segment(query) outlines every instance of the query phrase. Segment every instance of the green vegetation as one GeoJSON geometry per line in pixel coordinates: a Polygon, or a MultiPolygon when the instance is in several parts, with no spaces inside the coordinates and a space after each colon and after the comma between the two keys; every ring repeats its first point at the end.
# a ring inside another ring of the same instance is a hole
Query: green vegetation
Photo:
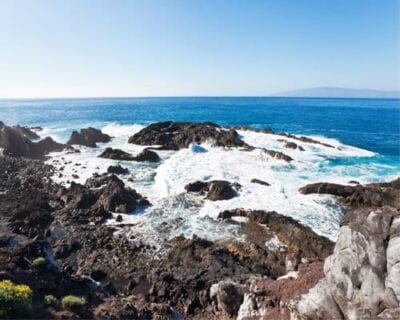
{"type": "Polygon", "coordinates": [[[66,309],[74,307],[82,306],[86,304],[86,300],[82,297],[80,297],[72,295],[68,295],[68,296],[63,297],[61,302],[64,309],[66,309]]]}
{"type": "Polygon", "coordinates": [[[44,301],[45,305],[55,305],[57,302],[56,296],[55,298],[53,295],[47,295],[44,297],[44,301]]]}
{"type": "Polygon", "coordinates": [[[0,318],[17,317],[15,316],[28,314],[31,310],[32,306],[32,291],[30,287],[26,285],[18,285],[9,280],[2,280],[0,283],[0,318]]]}
{"type": "Polygon", "coordinates": [[[47,260],[43,257],[39,257],[35,259],[32,262],[32,267],[37,268],[39,268],[45,266],[47,264],[47,260]]]}

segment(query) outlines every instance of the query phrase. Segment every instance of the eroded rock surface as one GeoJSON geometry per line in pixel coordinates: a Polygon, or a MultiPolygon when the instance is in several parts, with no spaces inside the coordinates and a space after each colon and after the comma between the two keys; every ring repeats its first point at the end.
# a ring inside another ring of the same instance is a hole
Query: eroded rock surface
{"type": "Polygon", "coordinates": [[[80,132],[76,131],[73,131],[67,143],[69,145],[81,145],[89,147],[97,147],[96,143],[106,143],[110,141],[111,141],[111,137],[108,135],[101,132],[102,131],[91,127],[88,128],[86,128],[80,129],[80,132]]]}
{"type": "Polygon", "coordinates": [[[237,193],[241,188],[240,184],[221,180],[216,180],[207,182],[198,181],[189,184],[185,186],[185,190],[190,193],[197,193],[201,195],[204,195],[206,199],[214,201],[223,200],[227,200],[237,196],[237,193]]]}
{"type": "Polygon", "coordinates": [[[66,145],[55,142],[52,138],[48,137],[37,142],[33,142],[29,139],[37,137],[32,135],[35,133],[27,128],[18,126],[14,127],[9,127],[0,122],[0,149],[2,149],[1,154],[6,155],[20,156],[22,157],[39,159],[44,157],[47,154],[51,152],[61,151],[67,148],[66,145]]]}
{"type": "Polygon", "coordinates": [[[226,147],[244,147],[248,146],[245,142],[241,140],[237,132],[233,129],[226,129],[221,127],[214,123],[208,122],[201,123],[183,122],[176,122],[168,121],[151,124],[129,138],[129,143],[141,145],[158,145],[161,149],[168,150],[177,150],[188,147],[192,142],[199,143],[203,143],[209,141],[217,146],[226,147]]]}

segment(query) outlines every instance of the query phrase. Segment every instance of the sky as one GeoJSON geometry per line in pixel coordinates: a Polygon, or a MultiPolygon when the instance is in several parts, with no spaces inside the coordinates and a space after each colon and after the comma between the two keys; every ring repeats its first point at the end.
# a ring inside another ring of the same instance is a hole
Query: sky
{"type": "Polygon", "coordinates": [[[400,0],[274,0],[132,0],[126,1],[112,0],[0,0],[0,98],[49,97],[166,96],[262,96],[295,89],[324,86],[347,87],[361,89],[400,90],[400,0]]]}

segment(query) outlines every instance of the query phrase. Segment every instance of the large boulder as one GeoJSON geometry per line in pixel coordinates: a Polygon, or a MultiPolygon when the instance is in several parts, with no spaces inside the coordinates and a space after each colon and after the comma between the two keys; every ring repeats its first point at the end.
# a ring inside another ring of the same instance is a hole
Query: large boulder
{"type": "Polygon", "coordinates": [[[221,180],[215,180],[207,182],[197,181],[193,183],[189,183],[189,184],[185,186],[185,190],[190,193],[197,193],[201,195],[205,195],[206,199],[214,201],[221,200],[228,200],[232,198],[237,196],[237,191],[241,188],[240,184],[221,180]]]}
{"type": "Polygon", "coordinates": [[[75,131],[73,131],[70,138],[67,143],[69,145],[81,145],[89,147],[97,147],[96,143],[106,143],[110,141],[111,137],[108,135],[101,132],[102,131],[91,127],[88,128],[84,128],[79,131],[81,132],[75,131]]]}
{"type": "Polygon", "coordinates": [[[294,303],[293,314],[297,319],[323,318],[342,319],[395,319],[400,317],[400,259],[398,254],[400,247],[400,214],[398,210],[386,206],[378,209],[367,208],[355,209],[348,213],[343,220],[338,239],[333,254],[325,260],[324,270],[326,276],[309,293],[302,296],[294,303]]]}
{"type": "Polygon", "coordinates": [[[214,123],[208,122],[201,123],[183,122],[176,122],[168,121],[166,122],[160,122],[151,124],[129,138],[129,143],[141,145],[159,145],[161,149],[168,150],[177,150],[188,147],[193,142],[200,144],[209,141],[213,143],[217,146],[228,147],[247,147],[247,144],[241,140],[239,134],[233,129],[229,129],[223,128],[214,123]]]}

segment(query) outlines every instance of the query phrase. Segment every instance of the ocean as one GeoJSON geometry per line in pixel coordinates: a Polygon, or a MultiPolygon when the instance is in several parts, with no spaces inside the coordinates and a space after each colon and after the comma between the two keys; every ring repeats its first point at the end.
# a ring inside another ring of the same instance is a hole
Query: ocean
{"type": "MultiPolygon", "coordinates": [[[[196,235],[214,240],[241,237],[240,220],[235,224],[218,221],[216,217],[220,211],[236,208],[272,210],[290,216],[311,227],[317,232],[334,240],[337,235],[340,219],[344,211],[342,206],[330,196],[300,194],[297,189],[309,183],[322,181],[344,183],[354,180],[364,183],[376,181],[388,181],[400,175],[400,100],[392,99],[256,98],[241,97],[193,98],[121,98],[87,99],[9,100],[0,100],[0,120],[9,125],[41,126],[44,130],[38,133],[43,137],[48,135],[61,142],[66,142],[72,131],[89,126],[96,127],[115,138],[109,144],[101,144],[95,149],[80,147],[81,153],[71,154],[64,152],[52,155],[48,162],[58,166],[65,162],[62,177],[54,176],[55,181],[66,184],[73,180],[82,183],[95,172],[104,172],[110,164],[119,163],[131,170],[131,178],[125,177],[124,182],[149,198],[153,206],[124,217],[123,222],[136,224],[130,232],[136,237],[140,237],[157,247],[162,248],[161,240],[182,234],[187,236],[196,235]],[[160,155],[162,160],[160,164],[137,163],[97,158],[98,154],[109,145],[135,154],[144,148],[126,143],[129,137],[149,123],[166,120],[181,121],[211,121],[224,126],[244,125],[254,128],[270,128],[276,131],[310,136],[333,145],[336,149],[304,144],[304,152],[284,148],[276,136],[249,131],[239,131],[244,140],[252,145],[284,152],[296,159],[290,164],[267,156],[257,151],[247,152],[236,150],[226,150],[209,145],[204,146],[207,152],[198,153],[194,147],[174,152],[161,150],[160,155]],[[221,179],[239,182],[243,187],[238,197],[230,200],[213,202],[184,193],[184,187],[189,181],[221,179]],[[270,182],[270,187],[260,186],[250,182],[253,177],[270,182]]],[[[108,223],[118,223],[112,218],[108,223]]]]}

